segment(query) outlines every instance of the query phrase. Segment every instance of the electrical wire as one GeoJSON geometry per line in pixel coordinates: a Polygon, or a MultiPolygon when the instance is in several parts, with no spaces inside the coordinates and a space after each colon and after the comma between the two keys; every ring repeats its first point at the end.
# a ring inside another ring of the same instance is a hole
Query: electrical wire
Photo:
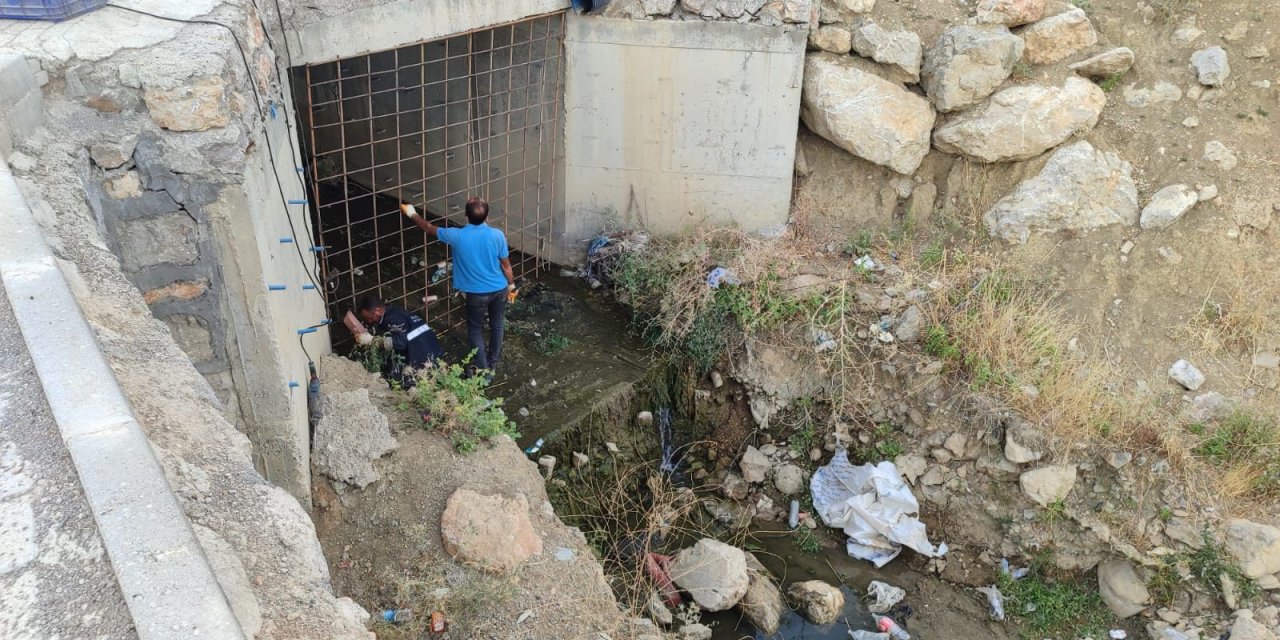
{"type": "MultiPolygon", "coordinates": [[[[309,280],[324,304],[324,294],[313,270],[309,267],[301,249],[292,216],[288,215],[288,198],[284,191],[275,160],[270,134],[266,124],[268,119],[262,108],[262,97],[258,89],[246,51],[238,36],[230,26],[211,20],[174,18],[120,5],[108,3],[104,6],[165,21],[186,24],[215,26],[226,30],[231,36],[236,46],[250,81],[249,84],[253,94],[258,115],[262,121],[263,133],[268,158],[281,202],[285,209],[287,222],[294,239],[293,245],[309,280]]],[[[291,133],[286,112],[286,129],[291,133]]],[[[290,148],[295,152],[290,138],[290,148]]],[[[309,243],[312,237],[308,236],[309,243]]]]}

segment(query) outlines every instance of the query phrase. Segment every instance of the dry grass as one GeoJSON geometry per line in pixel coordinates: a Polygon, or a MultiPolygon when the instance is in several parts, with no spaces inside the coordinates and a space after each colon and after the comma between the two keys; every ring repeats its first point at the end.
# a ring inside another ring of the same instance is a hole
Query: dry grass
{"type": "Polygon", "coordinates": [[[1060,309],[1034,287],[1002,271],[990,271],[953,281],[949,289],[934,298],[931,314],[933,323],[926,333],[924,347],[927,354],[946,360],[958,372],[962,374],[972,390],[993,394],[1028,420],[1045,428],[1050,433],[1071,444],[1113,434],[1115,427],[1109,414],[1115,409],[1105,386],[1114,373],[1105,363],[1069,346],[1078,333],[1060,309]]]}
{"type": "Polygon", "coordinates": [[[516,598],[519,591],[515,577],[498,577],[479,572],[467,572],[447,581],[443,568],[432,568],[430,563],[424,561],[424,568],[391,578],[388,582],[395,585],[394,602],[405,608],[411,608],[417,615],[408,622],[394,624],[380,621],[379,612],[372,612],[375,617],[374,631],[380,640],[415,640],[429,636],[431,611],[446,612],[450,635],[457,637],[480,637],[504,630],[509,624],[510,602],[516,598]]]}
{"type": "Polygon", "coordinates": [[[1280,347],[1280,296],[1265,293],[1280,291],[1280,270],[1265,260],[1269,248],[1260,246],[1242,246],[1240,251],[1222,257],[1218,265],[1219,275],[1204,296],[1200,307],[1189,322],[1185,332],[1188,338],[1199,343],[1212,356],[1222,351],[1250,355],[1256,350],[1280,347]]]}
{"type": "Polygon", "coordinates": [[[1179,20],[1193,3],[1193,0],[1147,0],[1155,11],[1157,19],[1164,23],[1171,23],[1179,20]]]}

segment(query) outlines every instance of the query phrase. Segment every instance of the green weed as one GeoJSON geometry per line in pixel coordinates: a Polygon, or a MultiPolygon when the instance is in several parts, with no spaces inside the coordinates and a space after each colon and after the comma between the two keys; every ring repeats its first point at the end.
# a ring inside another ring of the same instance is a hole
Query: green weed
{"type": "Polygon", "coordinates": [[[1099,87],[1105,92],[1109,93],[1116,89],[1119,85],[1124,74],[1114,74],[1104,79],[1099,83],[1099,87]]]}
{"type": "Polygon", "coordinates": [[[1203,546],[1185,557],[1193,579],[1215,596],[1222,597],[1223,591],[1221,577],[1226,574],[1236,586],[1237,594],[1241,600],[1247,602],[1259,596],[1261,591],[1257,583],[1246,575],[1239,565],[1231,560],[1224,547],[1206,529],[1203,534],[1203,546]]]}
{"type": "Polygon", "coordinates": [[[1242,459],[1265,455],[1267,449],[1273,448],[1279,443],[1275,443],[1276,425],[1263,417],[1243,411],[1236,411],[1216,427],[1194,450],[1197,455],[1209,458],[1211,463],[1218,465],[1242,459]]]}
{"type": "Polygon", "coordinates": [[[551,356],[561,351],[569,346],[571,342],[570,339],[553,331],[548,331],[539,339],[535,345],[535,349],[543,356],[551,356]]]}
{"type": "Polygon", "coordinates": [[[950,337],[945,326],[939,324],[931,326],[926,333],[924,345],[925,352],[931,356],[948,360],[959,360],[962,356],[959,344],[950,337]]]}
{"type": "Polygon", "coordinates": [[[418,408],[427,411],[429,419],[425,426],[449,436],[458,452],[468,453],[474,450],[480,442],[502,434],[517,439],[520,435],[514,423],[509,420],[502,408],[503,398],[487,398],[484,392],[487,382],[482,375],[467,376],[465,367],[470,358],[459,363],[426,367],[419,372],[415,392],[411,399],[418,408]]]}
{"type": "Polygon", "coordinates": [[[946,256],[946,251],[942,244],[935,242],[927,247],[920,255],[918,260],[921,267],[925,269],[934,269],[942,264],[946,256]]]}
{"type": "Polygon", "coordinates": [[[873,245],[873,235],[871,231],[867,230],[861,230],[857,236],[850,239],[844,246],[843,251],[846,255],[851,255],[856,257],[868,254],[871,250],[873,245]]]}
{"type": "Polygon", "coordinates": [[[1167,557],[1163,563],[1151,570],[1147,583],[1148,590],[1151,595],[1154,604],[1166,607],[1172,603],[1177,593],[1182,587],[1182,579],[1177,571],[1175,559],[1167,557]]]}
{"type": "Polygon", "coordinates": [[[1065,520],[1067,515],[1066,512],[1066,505],[1064,499],[1059,499],[1052,502],[1046,506],[1041,516],[1041,520],[1046,523],[1051,523],[1065,520]]]}
{"type": "Polygon", "coordinates": [[[804,553],[811,554],[815,554],[819,552],[821,548],[820,542],[816,534],[806,527],[799,527],[793,534],[792,540],[797,549],[804,553]]]}
{"type": "Polygon", "coordinates": [[[1032,562],[1030,574],[1020,580],[1014,580],[1005,573],[997,577],[997,585],[1006,599],[1006,610],[1011,616],[1021,619],[1025,636],[1029,638],[1060,637],[1104,637],[1114,620],[1096,588],[1086,580],[1056,572],[1048,555],[1041,555],[1032,562]]]}

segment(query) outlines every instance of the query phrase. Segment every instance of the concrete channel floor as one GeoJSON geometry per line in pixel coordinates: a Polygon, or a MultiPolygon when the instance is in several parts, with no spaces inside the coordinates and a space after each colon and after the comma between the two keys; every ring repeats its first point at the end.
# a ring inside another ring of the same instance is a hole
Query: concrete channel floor
{"type": "Polygon", "coordinates": [[[72,462],[51,413],[4,288],[0,284],[0,638],[16,640],[62,638],[109,640],[138,638],[72,462]]]}

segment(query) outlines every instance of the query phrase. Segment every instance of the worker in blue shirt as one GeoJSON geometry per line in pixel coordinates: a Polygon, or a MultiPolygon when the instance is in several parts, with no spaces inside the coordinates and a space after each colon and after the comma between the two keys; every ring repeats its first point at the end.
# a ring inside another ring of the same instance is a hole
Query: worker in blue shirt
{"type": "Polygon", "coordinates": [[[415,384],[415,371],[443,356],[443,350],[434,332],[421,317],[395,305],[387,304],[376,295],[369,295],[362,299],[358,311],[361,320],[372,327],[376,337],[368,332],[357,333],[356,340],[362,346],[369,346],[376,340],[381,339],[383,348],[388,352],[382,366],[384,378],[389,382],[396,382],[406,389],[415,384]]]}
{"type": "Polygon", "coordinates": [[[453,288],[466,294],[466,313],[469,343],[474,350],[472,364],[480,370],[496,371],[501,359],[505,309],[507,304],[514,301],[517,292],[506,239],[502,231],[486,224],[489,211],[489,204],[483,198],[473,197],[466,202],[465,214],[469,224],[461,228],[444,228],[433,224],[419,215],[411,204],[401,204],[401,210],[410,220],[427,234],[450,246],[453,252],[453,288]],[[488,341],[486,345],[484,329],[486,316],[489,324],[488,341]]]}

